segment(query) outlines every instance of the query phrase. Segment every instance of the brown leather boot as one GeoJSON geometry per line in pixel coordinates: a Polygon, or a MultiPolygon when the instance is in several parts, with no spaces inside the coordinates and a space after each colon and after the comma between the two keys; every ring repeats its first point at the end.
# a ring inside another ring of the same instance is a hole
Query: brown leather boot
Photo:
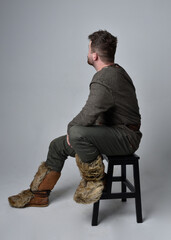
{"type": "Polygon", "coordinates": [[[31,184],[30,185],[30,189],[25,190],[18,194],[10,197],[8,198],[9,202],[12,207],[21,208],[30,206],[39,207],[44,207],[49,205],[49,199],[48,197],[51,191],[58,180],[61,174],[62,173],[51,170],[49,167],[46,166],[45,162],[43,162],[38,169],[38,170],[31,184]]]}

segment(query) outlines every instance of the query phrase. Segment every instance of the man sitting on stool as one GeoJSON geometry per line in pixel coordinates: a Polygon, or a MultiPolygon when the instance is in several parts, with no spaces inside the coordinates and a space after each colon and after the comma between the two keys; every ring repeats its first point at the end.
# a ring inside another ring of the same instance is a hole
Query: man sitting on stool
{"type": "Polygon", "coordinates": [[[141,118],[140,114],[134,85],[131,79],[125,70],[119,65],[114,62],[114,58],[117,44],[117,38],[110,34],[109,32],[100,30],[89,35],[89,39],[88,64],[92,65],[97,71],[89,85],[90,91],[88,98],[84,106],[80,112],[68,125],[67,130],[67,134],[54,139],[50,144],[47,160],[41,164],[28,190],[23,191],[17,195],[9,197],[9,202],[11,206],[19,208],[30,206],[36,206],[41,207],[48,206],[49,201],[48,197],[50,193],[60,176],[64,163],[68,156],[76,157],[76,161],[82,177],[82,179],[74,195],[74,200],[79,203],[94,203],[100,199],[104,186],[105,179],[103,159],[101,153],[109,156],[114,155],[126,155],[134,153],[138,149],[142,135],[139,130],[141,122],[141,118]]]}

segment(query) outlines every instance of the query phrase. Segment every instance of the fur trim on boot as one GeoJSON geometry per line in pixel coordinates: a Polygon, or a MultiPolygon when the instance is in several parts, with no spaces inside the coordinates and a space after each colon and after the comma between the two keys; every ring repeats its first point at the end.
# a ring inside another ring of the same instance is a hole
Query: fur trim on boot
{"type": "Polygon", "coordinates": [[[104,184],[102,180],[96,181],[86,181],[83,179],[82,179],[74,195],[74,199],[77,203],[86,204],[90,204],[96,202],[100,199],[102,192],[104,188],[104,184]]]}
{"type": "Polygon", "coordinates": [[[45,177],[51,170],[50,168],[45,165],[45,162],[41,162],[43,163],[39,166],[37,173],[36,173],[32,182],[30,185],[31,190],[33,191],[37,191],[39,186],[42,182],[45,177]]]}
{"type": "Polygon", "coordinates": [[[100,154],[97,158],[97,159],[90,163],[86,163],[82,162],[77,153],[75,156],[77,165],[80,171],[82,178],[88,181],[94,180],[96,181],[102,179],[104,176],[104,166],[103,161],[100,154]]]}
{"type": "Polygon", "coordinates": [[[34,198],[34,194],[29,190],[31,189],[28,189],[23,191],[17,195],[12,196],[8,198],[9,202],[12,207],[21,208],[25,207],[26,204],[29,203],[32,198],[34,198]]]}
{"type": "Polygon", "coordinates": [[[93,203],[99,200],[102,194],[104,187],[104,181],[103,179],[105,175],[104,170],[104,166],[103,161],[100,155],[98,156],[96,160],[90,163],[83,163],[77,154],[75,155],[76,159],[76,162],[81,174],[82,178],[82,179],[74,195],[74,199],[77,203],[88,204],[93,203]]]}

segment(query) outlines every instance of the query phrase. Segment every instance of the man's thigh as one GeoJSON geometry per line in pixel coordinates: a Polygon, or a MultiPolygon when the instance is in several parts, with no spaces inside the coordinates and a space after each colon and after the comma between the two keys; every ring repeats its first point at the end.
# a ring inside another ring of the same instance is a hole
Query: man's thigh
{"type": "Polygon", "coordinates": [[[132,148],[130,145],[130,143],[127,138],[123,128],[118,126],[116,127],[112,127],[101,125],[94,125],[92,126],[87,126],[89,127],[81,126],[75,126],[71,127],[70,131],[71,135],[74,135],[79,141],[88,142],[92,145],[97,148],[100,153],[103,154],[110,156],[111,155],[120,155],[131,154],[132,152],[132,148]]]}

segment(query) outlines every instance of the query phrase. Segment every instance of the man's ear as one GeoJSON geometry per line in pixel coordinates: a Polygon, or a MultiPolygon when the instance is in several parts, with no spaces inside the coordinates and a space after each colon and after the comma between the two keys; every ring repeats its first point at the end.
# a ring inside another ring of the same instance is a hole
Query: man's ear
{"type": "Polygon", "coordinates": [[[93,53],[92,55],[93,59],[93,61],[97,61],[98,57],[98,54],[97,53],[93,53]]]}

